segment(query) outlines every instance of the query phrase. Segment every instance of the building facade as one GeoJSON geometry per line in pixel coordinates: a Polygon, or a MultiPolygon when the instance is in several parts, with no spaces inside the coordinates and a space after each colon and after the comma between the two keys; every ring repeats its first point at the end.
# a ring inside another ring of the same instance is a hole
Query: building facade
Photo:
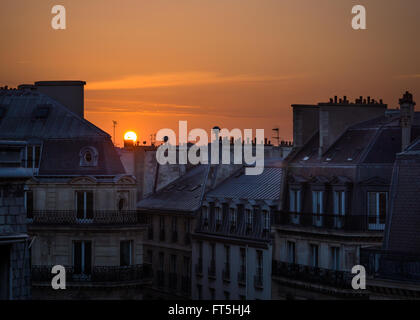
{"type": "MultiPolygon", "coordinates": [[[[311,106],[294,105],[294,119],[295,149],[288,158],[288,177],[285,192],[285,207],[276,215],[274,220],[275,246],[273,257],[273,298],[360,298],[351,286],[351,268],[360,263],[360,251],[363,247],[381,244],[386,220],[389,210],[391,176],[396,155],[402,150],[407,138],[402,125],[404,114],[397,110],[387,110],[387,106],[374,100],[359,98],[352,104],[345,97],[337,102],[337,97],[329,102],[311,106]]],[[[410,125],[411,140],[420,134],[419,121],[413,121],[410,125]]]]}

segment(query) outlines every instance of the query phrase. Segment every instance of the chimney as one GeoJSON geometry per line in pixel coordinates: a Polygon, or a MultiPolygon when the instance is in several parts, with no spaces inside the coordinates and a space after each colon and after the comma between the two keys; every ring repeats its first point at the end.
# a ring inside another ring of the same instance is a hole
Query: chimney
{"type": "Polygon", "coordinates": [[[293,141],[295,147],[301,147],[318,131],[319,127],[319,107],[316,105],[303,105],[293,104],[293,141]]]}
{"type": "MultiPolygon", "coordinates": [[[[369,96],[367,100],[368,104],[360,97],[356,104],[350,104],[342,101],[347,101],[347,95],[344,99],[340,99],[338,103],[319,103],[319,149],[318,154],[321,158],[329,149],[341,136],[349,127],[355,124],[384,115],[387,108],[387,106],[382,104],[374,104],[369,96]]],[[[334,101],[336,101],[336,97],[334,97],[334,101]]]]}
{"type": "Polygon", "coordinates": [[[39,92],[43,93],[66,106],[67,108],[81,117],[84,118],[84,85],[87,83],[83,81],[39,81],[35,82],[35,86],[39,92]]]}
{"type": "Polygon", "coordinates": [[[414,115],[414,107],[416,103],[413,100],[412,94],[407,91],[399,101],[400,107],[400,124],[402,131],[402,152],[408,147],[411,142],[411,131],[412,123],[414,115]]]}

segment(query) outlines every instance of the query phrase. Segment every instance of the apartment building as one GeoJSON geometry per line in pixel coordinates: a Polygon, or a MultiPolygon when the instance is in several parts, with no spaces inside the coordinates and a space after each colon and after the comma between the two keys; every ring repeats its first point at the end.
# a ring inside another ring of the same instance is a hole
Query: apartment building
{"type": "Polygon", "coordinates": [[[146,228],[145,220],[136,213],[136,178],[126,173],[109,135],[83,118],[83,82],[73,81],[39,82],[34,85],[25,85],[13,90],[4,90],[0,98],[2,121],[0,125],[0,140],[14,142],[16,150],[8,156],[13,159],[16,172],[32,171],[25,183],[23,198],[28,232],[32,239],[30,248],[32,283],[32,294],[34,299],[49,299],[142,298],[141,286],[147,281],[148,268],[143,263],[142,239],[146,228]],[[52,269],[53,265],[64,265],[66,270],[66,290],[55,290],[51,289],[52,269]]]}
{"type": "Polygon", "coordinates": [[[211,300],[269,300],[271,296],[271,264],[272,258],[271,215],[279,209],[281,200],[283,172],[282,161],[266,162],[263,174],[256,176],[247,176],[242,169],[213,190],[206,193],[201,209],[200,217],[193,237],[192,260],[193,264],[192,275],[192,298],[196,300],[206,299],[211,300]]]}
{"type": "Polygon", "coordinates": [[[381,244],[389,208],[390,196],[389,191],[394,162],[397,154],[406,148],[412,140],[420,135],[420,117],[414,110],[414,105],[401,104],[400,110],[388,110],[386,105],[379,101],[360,98],[351,103],[345,97],[339,101],[336,97],[329,102],[315,105],[293,105],[294,119],[294,138],[295,148],[287,159],[288,165],[287,185],[285,189],[285,206],[274,218],[275,243],[273,251],[273,298],[316,298],[365,298],[365,294],[360,294],[352,290],[350,269],[360,263],[360,250],[364,247],[381,244]]]}

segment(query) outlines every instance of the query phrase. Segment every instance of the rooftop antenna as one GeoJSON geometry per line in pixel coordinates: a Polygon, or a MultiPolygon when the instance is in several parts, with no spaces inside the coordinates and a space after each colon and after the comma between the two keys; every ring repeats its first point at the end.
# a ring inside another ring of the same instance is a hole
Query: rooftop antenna
{"type": "Polygon", "coordinates": [[[273,133],[272,139],[278,140],[277,141],[277,145],[281,144],[280,143],[279,128],[277,127],[278,128],[274,128],[272,129],[273,133]]]}
{"type": "Polygon", "coordinates": [[[114,146],[116,145],[115,142],[115,138],[116,132],[115,134],[117,123],[117,121],[113,120],[112,119],[113,125],[113,140],[114,146]]]}

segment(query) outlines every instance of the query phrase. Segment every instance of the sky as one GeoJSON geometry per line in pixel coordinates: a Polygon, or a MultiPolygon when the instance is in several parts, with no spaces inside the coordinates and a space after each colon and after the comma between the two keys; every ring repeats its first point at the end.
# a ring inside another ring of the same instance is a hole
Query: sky
{"type": "Polygon", "coordinates": [[[399,98],[407,89],[414,94],[414,99],[420,102],[420,42],[417,35],[420,30],[420,1],[415,0],[187,0],[1,0],[0,21],[1,46],[0,55],[0,84],[15,88],[18,84],[44,80],[83,80],[87,82],[85,89],[85,118],[112,135],[112,120],[117,120],[116,141],[121,146],[124,132],[128,130],[136,131],[140,141],[150,142],[150,135],[163,128],[178,130],[178,120],[188,120],[188,129],[201,128],[209,131],[212,127],[248,129],[265,129],[265,137],[271,138],[273,128],[278,127],[281,139],[292,139],[292,104],[325,102],[334,95],[347,96],[352,100],[362,95],[384,100],[392,108],[397,107],[399,98]],[[352,30],[352,7],[359,4],[365,6],[367,11],[367,30],[352,30]],[[66,30],[55,30],[51,28],[52,7],[59,4],[66,8],[66,30]]]}

